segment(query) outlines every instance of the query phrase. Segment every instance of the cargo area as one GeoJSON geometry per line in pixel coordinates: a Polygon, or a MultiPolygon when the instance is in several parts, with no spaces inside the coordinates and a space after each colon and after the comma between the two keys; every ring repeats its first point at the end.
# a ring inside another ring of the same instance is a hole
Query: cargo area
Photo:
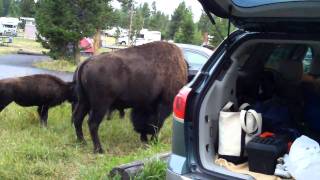
{"type": "Polygon", "coordinates": [[[237,109],[244,103],[248,103],[257,111],[262,114],[262,131],[265,132],[293,131],[300,135],[305,135],[320,143],[320,120],[316,117],[320,117],[320,42],[316,41],[292,40],[255,39],[246,41],[233,51],[225,61],[225,67],[220,71],[217,79],[212,83],[201,104],[198,120],[199,137],[198,135],[198,146],[199,158],[204,169],[208,170],[212,172],[227,174],[241,178],[251,178],[248,176],[230,171],[220,165],[216,164],[219,140],[219,114],[222,109],[228,102],[232,102],[237,109]],[[268,107],[269,111],[263,110],[259,107],[268,107]]]}

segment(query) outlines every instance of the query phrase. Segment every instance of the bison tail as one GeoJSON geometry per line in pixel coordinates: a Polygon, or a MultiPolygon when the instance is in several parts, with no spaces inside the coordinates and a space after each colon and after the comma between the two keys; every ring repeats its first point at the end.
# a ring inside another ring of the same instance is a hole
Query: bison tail
{"type": "MultiPolygon", "coordinates": [[[[84,66],[88,61],[86,60],[78,66],[73,76],[73,83],[72,81],[73,86],[72,90],[74,95],[74,100],[76,100],[72,102],[72,113],[74,114],[76,110],[79,106],[79,103],[86,103],[88,102],[85,94],[84,89],[82,85],[81,78],[82,70],[84,66]]],[[[74,118],[71,118],[71,123],[74,123],[74,118]]]]}
{"type": "Polygon", "coordinates": [[[70,103],[74,103],[77,102],[77,96],[75,88],[75,81],[71,82],[68,82],[67,85],[68,86],[67,99],[70,103]]]}

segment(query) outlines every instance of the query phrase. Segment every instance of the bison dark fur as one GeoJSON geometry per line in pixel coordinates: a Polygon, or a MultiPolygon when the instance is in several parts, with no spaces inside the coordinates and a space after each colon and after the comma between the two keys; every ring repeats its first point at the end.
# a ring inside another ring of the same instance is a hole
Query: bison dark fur
{"type": "Polygon", "coordinates": [[[56,77],[49,75],[42,75],[35,75],[13,78],[9,78],[0,80],[0,111],[2,111],[6,106],[12,102],[14,102],[22,106],[38,106],[38,112],[40,117],[40,121],[41,125],[46,126],[47,122],[48,112],[49,108],[60,104],[66,100],[71,102],[75,100],[74,89],[73,83],[67,83],[56,77]]]}
{"type": "Polygon", "coordinates": [[[140,133],[141,141],[148,141],[147,135],[149,134],[155,137],[164,123],[165,118],[169,116],[172,111],[172,105],[174,97],[187,81],[187,66],[180,49],[173,44],[162,42],[155,42],[147,44],[116,51],[111,53],[106,53],[90,58],[78,67],[74,77],[76,84],[76,90],[78,97],[78,101],[73,112],[73,120],[78,140],[84,141],[82,129],[82,125],[85,115],[89,113],[88,125],[94,146],[94,152],[103,153],[98,134],[98,128],[105,114],[113,110],[118,109],[132,108],[131,119],[135,130],[140,133]]]}

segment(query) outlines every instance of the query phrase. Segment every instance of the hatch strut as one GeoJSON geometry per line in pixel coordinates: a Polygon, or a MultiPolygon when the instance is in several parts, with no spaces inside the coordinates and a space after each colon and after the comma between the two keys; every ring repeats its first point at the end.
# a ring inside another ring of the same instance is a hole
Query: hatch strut
{"type": "Polygon", "coordinates": [[[209,18],[209,19],[211,22],[216,28],[216,31],[219,33],[217,33],[219,37],[218,37],[222,42],[223,40],[224,39],[220,30],[218,26],[217,28],[217,25],[212,15],[208,10],[207,7],[206,9],[204,5],[203,8],[203,9],[209,18]]]}
{"type": "Polygon", "coordinates": [[[208,16],[210,20],[213,25],[216,25],[216,23],[213,17],[212,18],[212,14],[206,9],[208,8],[203,7],[203,8],[205,12],[208,16]]]}

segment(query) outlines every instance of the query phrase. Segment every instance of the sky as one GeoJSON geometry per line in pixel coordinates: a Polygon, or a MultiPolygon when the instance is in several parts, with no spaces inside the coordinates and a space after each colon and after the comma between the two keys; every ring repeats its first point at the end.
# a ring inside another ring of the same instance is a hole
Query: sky
{"type": "MultiPolygon", "coordinates": [[[[149,3],[149,7],[151,8],[151,5],[153,1],[156,1],[156,6],[158,11],[159,10],[163,12],[168,15],[172,15],[174,11],[182,1],[185,1],[186,5],[192,9],[193,14],[194,18],[193,16],[194,21],[198,21],[200,18],[202,11],[202,7],[198,1],[196,0],[137,0],[135,1],[139,4],[143,4],[145,2],[149,3]]],[[[112,5],[116,8],[120,8],[120,4],[115,0],[113,0],[112,5]]]]}

